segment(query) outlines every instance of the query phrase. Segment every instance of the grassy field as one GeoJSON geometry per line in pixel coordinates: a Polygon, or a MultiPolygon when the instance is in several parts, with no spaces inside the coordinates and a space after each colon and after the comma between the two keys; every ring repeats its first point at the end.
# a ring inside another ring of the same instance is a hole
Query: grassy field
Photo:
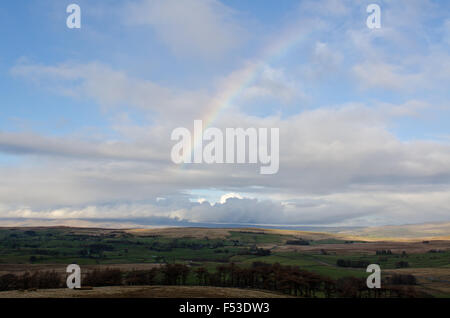
{"type": "Polygon", "coordinates": [[[314,257],[329,264],[335,265],[338,259],[342,259],[367,262],[371,264],[379,264],[384,269],[394,269],[399,261],[404,261],[408,263],[410,267],[414,268],[433,267],[443,267],[448,266],[450,259],[450,251],[447,251],[439,253],[429,253],[409,254],[403,255],[399,254],[387,255],[365,255],[367,254],[359,255],[347,255],[343,256],[339,255],[317,255],[314,257]]]}
{"type": "MultiPolygon", "coordinates": [[[[383,270],[396,271],[399,262],[407,263],[407,270],[420,270],[431,274],[420,281],[428,293],[443,297],[450,297],[445,286],[447,281],[442,278],[442,274],[450,273],[450,241],[414,242],[366,242],[361,239],[348,240],[340,236],[334,237],[330,234],[252,229],[216,229],[195,229],[142,230],[116,230],[60,228],[0,228],[0,273],[6,273],[18,269],[25,270],[35,268],[56,268],[62,272],[67,264],[75,263],[93,268],[97,266],[117,266],[122,269],[144,266],[157,266],[168,263],[180,263],[188,265],[193,269],[203,266],[211,272],[215,271],[218,265],[232,263],[245,267],[251,267],[254,262],[295,266],[335,279],[351,276],[361,278],[368,277],[364,267],[358,268],[337,266],[338,260],[375,264],[379,264],[383,270]],[[378,250],[391,250],[390,254],[376,255],[378,250]],[[433,269],[439,270],[440,276],[433,281],[433,269]]],[[[196,279],[192,272],[187,279],[187,284],[196,285],[196,279]]]]}

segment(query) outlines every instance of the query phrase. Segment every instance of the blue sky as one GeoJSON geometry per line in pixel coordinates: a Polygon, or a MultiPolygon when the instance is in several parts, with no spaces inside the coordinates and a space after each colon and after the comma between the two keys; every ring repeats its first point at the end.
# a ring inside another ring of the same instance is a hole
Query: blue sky
{"type": "Polygon", "coordinates": [[[450,175],[450,55],[450,4],[446,1],[320,1],[186,0],[80,1],[82,29],[67,29],[66,24],[68,2],[47,0],[36,2],[18,0],[0,6],[0,165],[0,219],[77,219],[115,219],[121,222],[138,217],[195,222],[246,222],[274,224],[373,225],[449,221],[450,175]],[[230,102],[213,124],[218,127],[253,126],[280,127],[280,173],[270,177],[261,177],[253,167],[202,165],[180,169],[170,161],[170,132],[178,126],[191,127],[194,119],[202,119],[210,110],[212,102],[229,86],[243,81],[242,76],[253,65],[258,65],[251,79],[230,102]],[[368,29],[366,6],[375,2],[381,6],[381,29],[368,29]]]}

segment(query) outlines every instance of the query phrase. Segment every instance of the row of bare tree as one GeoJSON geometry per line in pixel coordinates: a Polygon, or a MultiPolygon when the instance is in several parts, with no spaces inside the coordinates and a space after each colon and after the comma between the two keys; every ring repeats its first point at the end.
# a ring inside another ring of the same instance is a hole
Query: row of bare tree
{"type": "Polygon", "coordinates": [[[13,290],[43,289],[54,288],[58,288],[63,287],[63,277],[59,274],[54,271],[41,272],[38,271],[33,273],[27,272],[19,275],[11,274],[7,274],[0,276],[0,291],[13,290]]]}
{"type": "MultiPolygon", "coordinates": [[[[417,297],[416,292],[412,286],[398,286],[398,284],[407,285],[415,285],[415,278],[397,276],[393,279],[386,281],[389,285],[384,284],[382,289],[368,289],[364,279],[352,277],[346,277],[335,280],[328,277],[293,266],[285,266],[278,264],[267,264],[259,262],[254,262],[251,267],[241,267],[233,263],[216,266],[216,271],[210,272],[206,267],[199,267],[192,271],[190,266],[182,264],[169,264],[149,270],[136,270],[124,272],[118,269],[107,269],[91,271],[83,275],[82,285],[87,286],[151,285],[195,285],[263,289],[303,297],[417,297]]],[[[6,274],[0,277],[0,290],[10,290],[40,288],[39,289],[63,287],[64,276],[53,271],[45,272],[25,273],[21,275],[6,274]]]]}

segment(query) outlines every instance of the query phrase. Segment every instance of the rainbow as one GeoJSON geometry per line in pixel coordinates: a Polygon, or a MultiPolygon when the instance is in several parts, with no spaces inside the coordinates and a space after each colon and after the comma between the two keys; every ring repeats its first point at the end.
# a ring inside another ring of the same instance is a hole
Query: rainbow
{"type": "MultiPolygon", "coordinates": [[[[220,116],[245,89],[249,87],[263,70],[266,65],[283,57],[294,47],[306,37],[305,33],[296,28],[289,28],[286,32],[282,33],[275,42],[263,49],[257,62],[248,63],[245,67],[233,73],[230,78],[231,80],[226,81],[214,98],[213,98],[209,109],[202,118],[204,130],[211,126],[220,116]]],[[[202,146],[202,139],[197,137],[191,150],[192,154],[196,148],[202,146]]]]}
{"type": "Polygon", "coordinates": [[[204,129],[208,128],[220,115],[222,111],[228,107],[233,101],[237,97],[256,80],[255,79],[263,70],[266,65],[275,60],[282,58],[288,53],[290,49],[294,47],[305,38],[305,35],[296,28],[292,28],[279,37],[278,41],[263,49],[261,56],[256,63],[248,63],[243,69],[239,70],[239,76],[237,76],[237,80],[226,84],[218,94],[214,98],[209,111],[203,116],[204,129]]]}

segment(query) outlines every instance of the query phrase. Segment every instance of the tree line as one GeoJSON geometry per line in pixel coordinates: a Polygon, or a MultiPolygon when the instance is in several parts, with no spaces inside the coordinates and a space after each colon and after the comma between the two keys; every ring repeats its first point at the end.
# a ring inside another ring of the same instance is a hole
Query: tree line
{"type": "MultiPolygon", "coordinates": [[[[335,279],[302,269],[297,266],[288,266],[277,264],[268,264],[260,262],[255,262],[249,267],[242,267],[232,263],[217,266],[214,272],[202,266],[194,269],[184,264],[168,264],[148,270],[135,270],[124,272],[118,269],[97,269],[83,274],[82,281],[82,286],[90,286],[94,287],[105,286],[136,285],[194,285],[224,287],[247,288],[267,290],[284,294],[303,297],[405,297],[417,297],[414,287],[402,285],[416,285],[416,278],[411,275],[396,275],[384,281],[382,289],[368,289],[364,278],[348,277],[335,279]]],[[[7,274],[0,277],[0,290],[8,290],[58,288],[65,287],[65,275],[53,272],[45,272],[25,273],[21,275],[7,274]]]]}

